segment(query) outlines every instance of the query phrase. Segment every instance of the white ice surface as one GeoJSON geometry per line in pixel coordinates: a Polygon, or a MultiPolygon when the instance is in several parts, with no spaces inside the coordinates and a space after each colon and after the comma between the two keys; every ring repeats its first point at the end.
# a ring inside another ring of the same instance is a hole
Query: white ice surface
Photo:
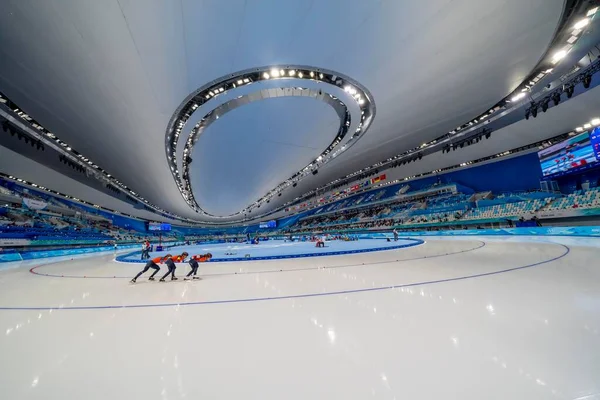
{"type": "MultiPolygon", "coordinates": [[[[515,238],[509,239],[469,237],[444,239],[425,238],[425,245],[405,249],[341,256],[201,265],[200,272],[206,279],[195,282],[147,282],[148,273],[132,286],[128,281],[142,265],[114,263],[112,254],[61,261],[53,259],[35,271],[55,275],[87,276],[91,278],[66,278],[31,275],[29,266],[0,270],[0,396],[4,399],[350,399],[600,399],[600,274],[598,241],[586,239],[542,238],[515,238]],[[6,309],[12,307],[40,307],[40,310],[6,309]],[[125,307],[85,309],[106,306],[125,307]]],[[[183,264],[176,270],[179,277],[190,268],[183,264]]]]}

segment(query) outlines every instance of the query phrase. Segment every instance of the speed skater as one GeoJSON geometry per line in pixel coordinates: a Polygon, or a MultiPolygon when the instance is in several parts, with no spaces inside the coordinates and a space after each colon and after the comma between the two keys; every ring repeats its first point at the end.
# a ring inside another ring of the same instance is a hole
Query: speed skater
{"type": "Polygon", "coordinates": [[[176,267],[175,262],[182,262],[187,258],[188,254],[187,252],[183,252],[182,254],[177,256],[165,257],[166,258],[164,262],[167,266],[168,267],[168,271],[160,280],[160,282],[165,282],[165,278],[170,275],[171,275],[171,280],[177,280],[179,279],[174,276],[176,267]]]}
{"type": "Polygon", "coordinates": [[[153,281],[154,279],[154,275],[155,275],[159,272],[160,268],[158,264],[165,262],[165,260],[170,258],[171,256],[172,255],[168,254],[162,257],[156,257],[152,259],[148,260],[143,270],[138,273],[131,281],[131,283],[135,283],[138,277],[139,277],[144,273],[148,271],[151,268],[155,270],[149,278],[149,280],[153,281]]]}
{"type": "Polygon", "coordinates": [[[191,269],[184,279],[185,280],[189,280],[192,275],[194,276],[190,279],[200,279],[200,277],[196,276],[199,265],[199,262],[208,262],[212,258],[212,254],[210,253],[206,253],[208,254],[199,255],[195,255],[191,257],[189,261],[189,265],[191,266],[191,269]]]}

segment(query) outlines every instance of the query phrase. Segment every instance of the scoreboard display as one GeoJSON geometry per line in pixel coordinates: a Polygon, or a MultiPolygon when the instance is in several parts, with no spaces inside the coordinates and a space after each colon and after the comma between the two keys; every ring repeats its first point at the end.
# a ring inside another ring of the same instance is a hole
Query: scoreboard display
{"type": "Polygon", "coordinates": [[[171,231],[171,224],[165,223],[152,223],[152,222],[148,224],[148,230],[151,231],[171,231]]]}
{"type": "Polygon", "coordinates": [[[599,139],[596,129],[591,133],[585,132],[552,146],[544,149],[538,152],[542,173],[544,177],[557,176],[580,171],[593,166],[597,163],[600,152],[599,139]]]}
{"type": "Polygon", "coordinates": [[[269,220],[271,221],[261,222],[259,225],[260,228],[264,228],[267,229],[272,228],[276,228],[276,221],[274,220],[269,220]]]}

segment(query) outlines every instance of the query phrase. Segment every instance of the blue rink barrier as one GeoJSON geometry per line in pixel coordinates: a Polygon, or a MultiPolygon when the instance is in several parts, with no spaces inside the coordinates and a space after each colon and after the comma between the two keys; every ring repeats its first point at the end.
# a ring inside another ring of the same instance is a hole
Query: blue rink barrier
{"type": "MultiPolygon", "coordinates": [[[[580,227],[526,227],[512,228],[490,229],[447,230],[443,231],[428,231],[398,232],[403,235],[416,236],[465,236],[469,235],[492,236],[500,235],[507,236],[567,236],[575,237],[579,236],[586,237],[600,237],[600,226],[582,226],[580,227]]],[[[387,237],[392,236],[388,232],[387,237]]]]}
{"type": "MultiPolygon", "coordinates": [[[[111,251],[114,250],[114,246],[99,246],[97,247],[90,247],[71,249],[43,250],[33,250],[29,251],[0,253],[0,263],[7,262],[29,260],[53,257],[64,256],[87,254],[91,253],[111,251]]],[[[118,245],[118,250],[138,248],[141,244],[128,244],[126,245],[118,245]]],[[[169,243],[164,246],[169,247],[182,244],[180,243],[169,243]]]]}
{"type": "MultiPolygon", "coordinates": [[[[104,252],[114,250],[114,246],[98,246],[100,247],[95,247],[71,249],[35,251],[0,253],[0,262],[7,262],[38,259],[62,256],[79,255],[100,252],[104,252]]],[[[117,250],[139,247],[138,243],[131,245],[120,245],[117,250]]]]}

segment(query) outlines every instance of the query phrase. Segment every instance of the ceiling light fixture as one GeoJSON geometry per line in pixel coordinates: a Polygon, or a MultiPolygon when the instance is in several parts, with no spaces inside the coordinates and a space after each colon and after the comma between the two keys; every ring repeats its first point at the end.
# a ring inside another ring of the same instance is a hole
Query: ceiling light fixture
{"type": "Polygon", "coordinates": [[[589,18],[584,18],[576,23],[573,28],[578,30],[583,28],[588,25],[590,21],[589,18]]]}
{"type": "MultiPolygon", "coordinates": [[[[344,76],[330,71],[324,72],[315,72],[306,67],[295,68],[287,65],[285,69],[268,67],[243,71],[239,74],[258,76],[258,79],[252,79],[253,83],[272,78],[284,78],[288,76],[297,79],[303,79],[305,75],[298,68],[305,70],[307,74],[313,76],[318,73],[321,78],[328,77],[323,82],[325,86],[310,89],[300,87],[294,82],[291,89],[299,89],[305,97],[307,92],[315,92],[309,96],[330,104],[335,109],[341,107],[345,109],[344,113],[338,114],[342,123],[335,139],[321,154],[316,160],[321,165],[327,163],[342,151],[355,143],[357,138],[366,131],[372,122],[375,114],[375,109],[372,99],[366,89],[344,76]],[[361,107],[357,110],[362,114],[355,118],[352,111],[347,108],[343,98],[339,98],[332,92],[328,92],[327,85],[337,88],[343,87],[345,83],[351,83],[347,92],[361,107]],[[355,123],[355,128],[351,127],[350,117],[355,123]],[[353,135],[345,135],[352,129],[353,135]]],[[[227,218],[227,222],[206,222],[220,225],[234,222],[233,218],[242,211],[225,216],[211,215],[202,210],[196,203],[190,186],[188,166],[184,159],[181,163],[183,167],[182,174],[178,174],[177,159],[177,143],[178,139],[172,132],[181,132],[195,110],[188,106],[193,103],[201,105],[207,102],[203,97],[208,89],[199,89],[181,105],[169,124],[177,129],[169,128],[166,136],[167,148],[167,155],[173,155],[169,161],[174,168],[173,173],[176,183],[188,205],[197,211],[209,217],[220,219],[227,218]]],[[[192,146],[197,142],[198,136],[216,119],[216,115],[222,116],[229,111],[247,103],[243,99],[250,95],[241,95],[218,106],[207,112],[200,122],[193,127],[186,141],[183,154],[192,155],[192,146]]],[[[278,185],[250,206],[247,211],[257,208],[263,203],[277,195],[287,187],[311,173],[313,167],[304,171],[300,171],[290,178],[278,185]]],[[[235,90],[229,82],[241,79],[233,74],[222,78],[221,85],[225,82],[227,90],[235,90]]],[[[285,96],[299,95],[298,91],[281,87],[277,92],[279,98],[283,89],[285,96]]],[[[267,210],[262,215],[266,215],[274,210],[267,210]]],[[[257,214],[253,218],[260,218],[257,214]]],[[[259,96],[257,100],[263,98],[259,96]]]]}
{"type": "Polygon", "coordinates": [[[567,50],[563,49],[554,54],[552,58],[552,63],[555,64],[556,64],[561,60],[567,55],[567,50]]]}
{"type": "Polygon", "coordinates": [[[516,102],[522,99],[526,96],[526,93],[524,92],[520,92],[511,98],[511,102],[516,102]]]}

